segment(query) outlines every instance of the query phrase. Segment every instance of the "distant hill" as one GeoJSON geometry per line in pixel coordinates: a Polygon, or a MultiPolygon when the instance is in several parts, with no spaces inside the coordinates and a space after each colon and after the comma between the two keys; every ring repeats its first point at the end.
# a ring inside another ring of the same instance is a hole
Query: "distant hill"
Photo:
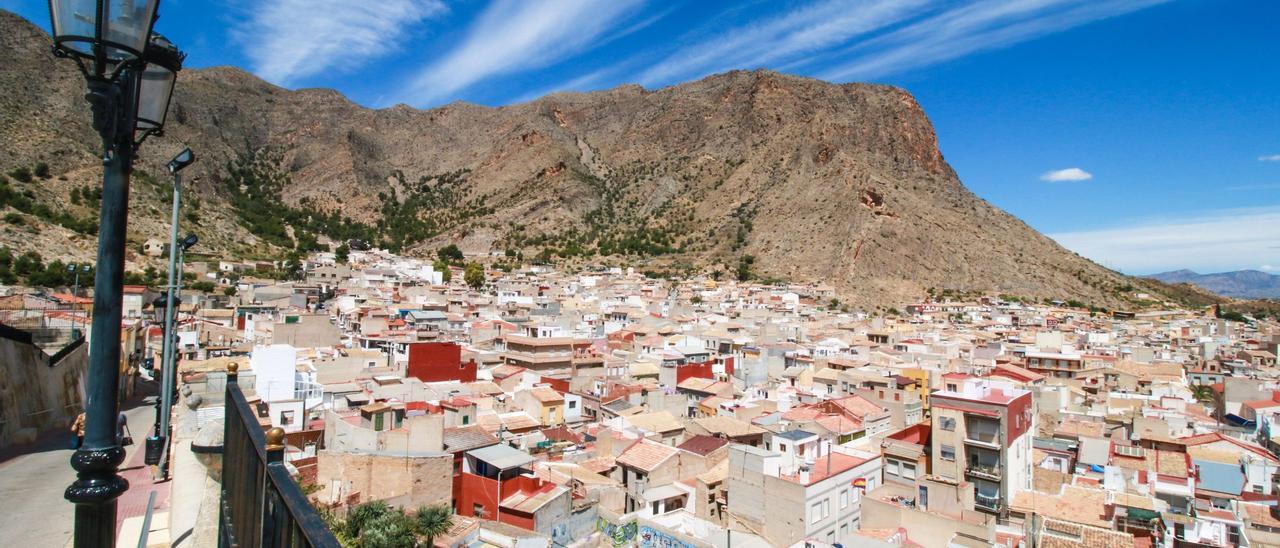
{"type": "Polygon", "coordinates": [[[1172,284],[1190,283],[1219,295],[1236,298],[1255,299],[1280,298],[1280,276],[1256,270],[1245,270],[1206,274],[1202,274],[1184,269],[1175,271],[1153,274],[1146,277],[1172,284]]]}
{"type": "MultiPolygon", "coordinates": [[[[142,149],[131,195],[129,248],[167,234],[169,192],[162,165],[185,145],[201,159],[188,170],[184,228],[199,234],[201,251],[221,256],[268,257],[325,247],[324,240],[362,239],[410,255],[428,256],[451,242],[470,254],[492,254],[567,263],[630,266],[652,272],[830,283],[847,303],[887,306],[929,291],[996,292],[1033,299],[1071,299],[1106,307],[1131,306],[1135,280],[1082,258],[967,190],[940,153],[932,126],[917,101],[904,90],[883,85],[836,84],[764,71],[736,71],[653,91],[632,85],[590,93],[559,93],[521,104],[492,108],[459,102],[424,111],[402,105],[376,110],[355,105],[332,89],[285,90],[238,69],[224,67],[182,71],[163,139],[150,139],[142,149]]],[[[47,34],[27,21],[0,9],[0,172],[20,174],[0,188],[1,244],[58,258],[92,259],[101,165],[81,79],[71,63],[52,58],[47,34]]]]}

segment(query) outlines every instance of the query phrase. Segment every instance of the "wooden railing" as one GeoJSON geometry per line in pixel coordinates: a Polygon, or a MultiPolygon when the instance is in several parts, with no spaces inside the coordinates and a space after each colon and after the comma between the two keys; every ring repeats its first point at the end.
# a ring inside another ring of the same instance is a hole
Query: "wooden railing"
{"type": "Polygon", "coordinates": [[[233,364],[228,367],[226,386],[222,475],[219,526],[219,548],[299,547],[341,548],[338,542],[287,470],[284,461],[284,431],[278,427],[264,433],[252,408],[238,385],[237,366],[233,364]]]}

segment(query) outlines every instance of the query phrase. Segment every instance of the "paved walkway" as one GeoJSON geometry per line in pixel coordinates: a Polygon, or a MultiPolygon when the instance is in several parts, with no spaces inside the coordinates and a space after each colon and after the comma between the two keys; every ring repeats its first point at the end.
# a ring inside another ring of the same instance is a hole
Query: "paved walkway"
{"type": "MultiPolygon", "coordinates": [[[[0,546],[45,547],[62,548],[69,545],[73,530],[74,507],[63,498],[64,490],[75,480],[75,473],[70,464],[72,438],[69,433],[54,432],[31,445],[19,449],[21,454],[0,455],[0,496],[4,509],[0,514],[0,546]]],[[[131,483],[130,491],[120,498],[118,516],[127,517],[125,511],[145,511],[147,497],[152,487],[150,468],[142,465],[144,441],[155,420],[153,398],[137,398],[126,404],[126,415],[136,443],[127,449],[123,474],[131,483]],[[134,503],[140,492],[141,501],[134,503]]],[[[153,385],[139,382],[139,390],[145,394],[154,393],[153,385]]]]}

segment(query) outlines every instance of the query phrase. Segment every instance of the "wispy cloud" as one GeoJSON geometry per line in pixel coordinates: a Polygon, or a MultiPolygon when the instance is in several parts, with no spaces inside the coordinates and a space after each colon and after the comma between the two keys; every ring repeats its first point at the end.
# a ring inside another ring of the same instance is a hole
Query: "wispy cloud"
{"type": "Polygon", "coordinates": [[[1276,154],[1272,155],[1267,155],[1259,156],[1258,159],[1259,161],[1268,162],[1280,162],[1280,154],[1276,154]]]}
{"type": "Polygon", "coordinates": [[[244,50],[253,72],[265,79],[279,85],[290,85],[338,65],[357,66],[373,58],[394,52],[394,45],[401,42],[414,26],[447,10],[441,0],[277,0],[251,3],[246,9],[246,17],[231,29],[231,36],[244,50]]]}
{"type": "Polygon", "coordinates": [[[901,72],[958,58],[978,52],[1004,47],[1095,21],[1131,12],[1168,1],[1160,0],[987,0],[955,7],[892,32],[855,45],[839,53],[852,59],[819,72],[819,77],[831,80],[865,79],[901,72]]]}
{"type": "Polygon", "coordinates": [[[1072,182],[1089,180],[1093,178],[1092,174],[1078,167],[1069,168],[1051,171],[1045,173],[1040,176],[1040,180],[1052,182],[1072,182]]]}
{"type": "Polygon", "coordinates": [[[469,28],[460,44],[437,61],[425,67],[401,93],[403,101],[417,105],[428,104],[452,96],[457,92],[497,75],[543,67],[599,45],[598,39],[608,31],[617,27],[644,0],[613,0],[606,2],[582,0],[539,1],[533,0],[498,0],[486,8],[469,28]]]}
{"type": "Polygon", "coordinates": [[[698,77],[734,68],[753,68],[791,60],[801,55],[844,44],[855,38],[918,15],[929,3],[924,0],[828,0],[818,4],[808,5],[774,17],[735,28],[726,29],[709,38],[681,47],[643,72],[637,80],[646,85],[664,84],[698,77]]]}
{"type": "Polygon", "coordinates": [[[1068,248],[1107,266],[1128,272],[1145,273],[1186,268],[1199,271],[1214,272],[1250,268],[1261,263],[1272,265],[1280,264],[1280,246],[1268,245],[1280,240],[1280,206],[1260,208],[1220,210],[1189,218],[1140,221],[1128,226],[1107,229],[1050,234],[1049,236],[1068,248]]]}

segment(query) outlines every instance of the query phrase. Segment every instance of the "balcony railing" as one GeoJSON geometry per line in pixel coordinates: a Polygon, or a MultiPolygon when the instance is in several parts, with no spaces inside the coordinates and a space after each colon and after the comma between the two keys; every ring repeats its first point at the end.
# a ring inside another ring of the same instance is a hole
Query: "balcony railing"
{"type": "Polygon", "coordinates": [[[969,428],[966,432],[964,441],[998,448],[1001,444],[1001,437],[998,430],[975,429],[969,428]]]}
{"type": "Polygon", "coordinates": [[[276,427],[265,434],[237,382],[236,366],[232,365],[228,371],[226,383],[222,475],[219,524],[219,548],[301,547],[340,548],[339,544],[284,465],[284,431],[276,427]]]}
{"type": "Polygon", "coordinates": [[[966,472],[972,475],[996,481],[1001,480],[1001,472],[998,465],[972,462],[966,468],[966,472]]]}
{"type": "Polygon", "coordinates": [[[975,506],[978,508],[993,511],[999,511],[1001,506],[1000,498],[997,496],[990,496],[975,492],[975,506]]]}

